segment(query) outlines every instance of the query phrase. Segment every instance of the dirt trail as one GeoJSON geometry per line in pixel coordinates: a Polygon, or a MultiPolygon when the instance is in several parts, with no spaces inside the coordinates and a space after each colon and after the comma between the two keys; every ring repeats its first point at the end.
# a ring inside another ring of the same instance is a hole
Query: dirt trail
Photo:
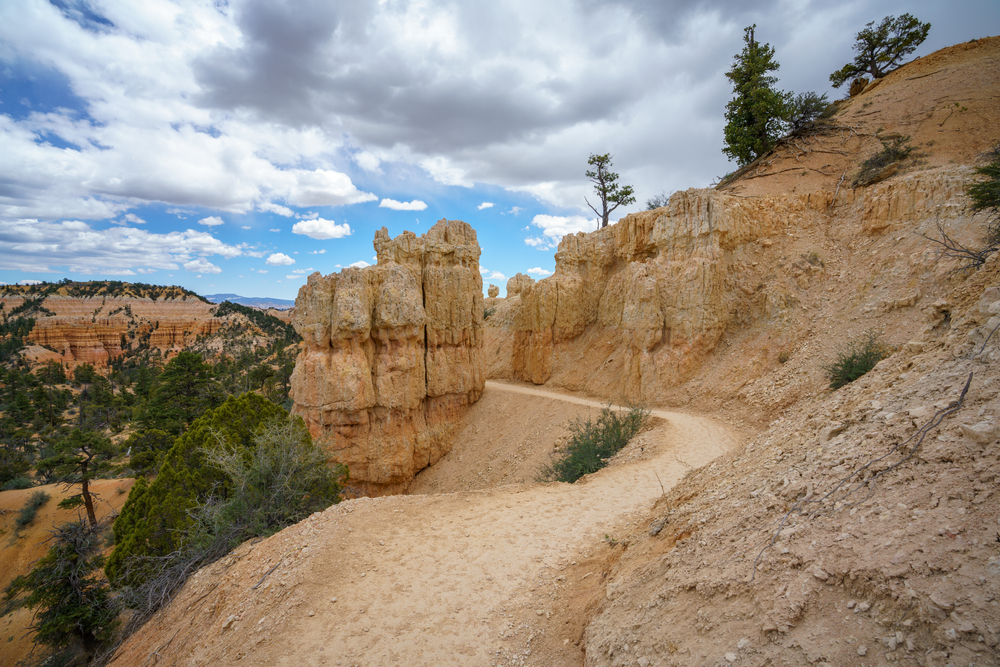
{"type": "MultiPolygon", "coordinates": [[[[325,664],[393,665],[490,664],[502,648],[501,639],[514,599],[531,598],[539,573],[587,556],[587,551],[633,513],[644,512],[661,493],[661,482],[668,490],[692,466],[702,466],[732,447],[739,438],[730,428],[707,418],[657,410],[653,413],[667,421],[651,431],[661,441],[651,459],[608,468],[576,484],[513,485],[483,491],[349,500],[256,545],[243,545],[232,556],[197,575],[168,610],[156,617],[130,642],[116,664],[140,664],[158,646],[152,642],[181,630],[159,654],[165,659],[157,664],[227,664],[238,658],[250,664],[294,665],[325,664]],[[279,565],[256,591],[250,588],[283,557],[279,565]]],[[[538,397],[601,407],[597,402],[538,389],[490,382],[485,391],[523,394],[524,405],[538,397]]],[[[506,415],[491,415],[491,420],[518,420],[517,409],[506,415]]]]}

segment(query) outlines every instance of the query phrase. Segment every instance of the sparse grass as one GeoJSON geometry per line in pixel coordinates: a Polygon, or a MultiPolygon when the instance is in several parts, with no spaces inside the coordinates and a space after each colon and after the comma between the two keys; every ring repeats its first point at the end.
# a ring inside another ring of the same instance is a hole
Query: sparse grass
{"type": "Polygon", "coordinates": [[[484,311],[484,320],[487,319],[494,314],[496,309],[495,307],[490,307],[492,308],[486,308],[484,311]]]}
{"type": "Polygon", "coordinates": [[[915,148],[909,144],[910,136],[900,136],[890,140],[880,139],[883,147],[881,151],[871,156],[862,163],[859,172],[852,183],[854,187],[871,184],[886,167],[904,160],[910,156],[915,148]]]}
{"type": "Polygon", "coordinates": [[[31,524],[36,517],[38,510],[52,497],[44,491],[36,491],[30,495],[28,500],[19,512],[18,516],[15,519],[16,530],[20,530],[31,524]]]}
{"type": "Polygon", "coordinates": [[[836,361],[822,368],[826,373],[832,389],[837,389],[856,380],[867,373],[881,360],[891,355],[895,351],[892,347],[882,341],[880,335],[873,331],[867,331],[861,340],[851,342],[846,349],[838,352],[836,361]]]}
{"type": "Polygon", "coordinates": [[[603,407],[596,421],[576,419],[570,421],[567,426],[571,433],[568,443],[540,472],[539,479],[545,481],[573,482],[604,467],[608,459],[623,448],[644,427],[649,415],[649,410],[641,406],[630,405],[627,409],[615,410],[610,406],[603,407]]]}

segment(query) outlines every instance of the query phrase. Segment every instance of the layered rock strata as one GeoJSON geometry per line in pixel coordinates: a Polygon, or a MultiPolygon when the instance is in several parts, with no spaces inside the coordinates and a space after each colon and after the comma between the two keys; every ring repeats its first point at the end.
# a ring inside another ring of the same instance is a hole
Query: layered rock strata
{"type": "Polygon", "coordinates": [[[441,220],[420,238],[408,231],[391,240],[385,228],[376,233],[374,244],[378,259],[377,266],[347,269],[331,275],[312,274],[297,296],[293,325],[305,341],[290,382],[294,413],[303,417],[314,436],[324,438],[333,459],[348,466],[352,485],[361,493],[376,495],[403,492],[418,470],[432,464],[451,449],[451,437],[466,407],[478,399],[484,387],[482,348],[483,296],[479,262],[480,250],[474,230],[465,222],[441,220]]]}
{"type": "Polygon", "coordinates": [[[859,219],[862,234],[872,236],[903,229],[934,233],[933,225],[924,230],[911,230],[914,220],[949,222],[964,215],[964,190],[970,175],[968,168],[950,168],[893,179],[866,189],[743,197],[712,190],[691,190],[673,195],[668,207],[627,216],[618,223],[589,234],[566,235],[559,245],[554,275],[536,282],[520,274],[507,283],[507,303],[487,321],[487,356],[490,377],[511,377],[539,384],[550,382],[573,389],[628,400],[662,400],[664,390],[691,377],[721,340],[727,328],[782,314],[797,301],[797,292],[823,280],[828,272],[820,256],[806,252],[790,253],[795,235],[805,230],[822,230],[833,240],[843,233],[837,221],[859,219]]]}
{"type": "MultiPolygon", "coordinates": [[[[46,312],[32,314],[35,324],[28,338],[30,342],[57,353],[59,361],[70,369],[87,362],[101,369],[126,351],[140,346],[159,349],[168,357],[182,350],[200,335],[215,334],[224,320],[213,316],[216,306],[193,298],[114,297],[110,296],[82,297],[53,295],[45,298],[41,304],[46,312]]],[[[7,313],[25,303],[22,295],[7,295],[0,299],[7,313]]]]}

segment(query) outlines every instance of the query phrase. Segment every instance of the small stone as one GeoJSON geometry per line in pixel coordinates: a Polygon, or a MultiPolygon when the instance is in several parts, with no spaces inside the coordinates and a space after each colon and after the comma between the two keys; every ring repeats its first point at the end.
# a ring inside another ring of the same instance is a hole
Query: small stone
{"type": "Polygon", "coordinates": [[[308,613],[308,616],[311,617],[315,616],[315,614],[314,612],[310,610],[308,613]]]}
{"type": "Polygon", "coordinates": [[[936,591],[931,593],[929,597],[932,602],[941,609],[945,611],[949,611],[953,609],[954,605],[951,601],[945,598],[940,592],[936,591]]]}
{"type": "Polygon", "coordinates": [[[539,616],[543,616],[545,614],[544,610],[536,610],[536,614],[539,616]]]}
{"type": "Polygon", "coordinates": [[[725,658],[729,663],[733,663],[737,660],[737,656],[736,653],[730,652],[725,654],[725,658]]]}
{"type": "Polygon", "coordinates": [[[819,565],[815,565],[811,570],[812,575],[816,578],[822,581],[826,581],[829,577],[829,576],[819,565]]]}
{"type": "Polygon", "coordinates": [[[336,597],[332,597],[330,601],[331,603],[335,603],[337,602],[337,598],[336,597]]]}
{"type": "Polygon", "coordinates": [[[865,656],[867,653],[867,647],[863,645],[860,645],[857,650],[857,654],[860,656],[865,656]]]}
{"type": "Polygon", "coordinates": [[[857,607],[861,612],[865,612],[869,610],[870,609],[870,605],[867,601],[863,601],[859,603],[858,603],[857,607]]]}
{"type": "Polygon", "coordinates": [[[894,651],[897,646],[896,637],[889,637],[884,640],[884,642],[889,651],[894,651]]]}
{"type": "Polygon", "coordinates": [[[746,638],[741,638],[738,643],[736,647],[740,650],[746,649],[745,648],[750,645],[750,640],[746,638]]]}
{"type": "Polygon", "coordinates": [[[637,661],[637,664],[641,667],[648,667],[650,663],[649,659],[647,657],[643,656],[644,657],[640,657],[637,661]]]}
{"type": "Polygon", "coordinates": [[[850,600],[846,605],[848,609],[853,609],[856,605],[857,604],[855,600],[850,600]]]}
{"type": "Polygon", "coordinates": [[[944,633],[947,638],[952,641],[956,640],[957,634],[955,628],[948,628],[944,633]]]}

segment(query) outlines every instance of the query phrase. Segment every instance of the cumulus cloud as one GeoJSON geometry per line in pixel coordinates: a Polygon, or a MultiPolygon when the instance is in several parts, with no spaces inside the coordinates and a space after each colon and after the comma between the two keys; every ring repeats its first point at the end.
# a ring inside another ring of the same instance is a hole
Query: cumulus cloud
{"type": "Polygon", "coordinates": [[[491,202],[484,202],[477,206],[478,210],[483,210],[488,208],[492,208],[495,204],[491,202]]]}
{"type": "MultiPolygon", "coordinates": [[[[571,211],[584,211],[586,147],[614,152],[616,170],[641,196],[702,185],[731,169],[721,151],[724,104],[732,93],[724,74],[742,45],[742,27],[756,21],[768,28],[759,36],[776,48],[783,90],[815,89],[818,69],[825,73],[849,58],[854,32],[871,19],[870,4],[715,0],[505,1],[489,3],[411,2],[297,3],[267,1],[161,3],[73,2],[11,3],[0,24],[5,63],[40,62],[66,79],[78,106],[14,116],[7,105],[0,117],[0,144],[4,151],[0,219],[111,220],[144,202],[245,214],[267,201],[275,207],[338,206],[376,200],[375,195],[358,188],[345,168],[376,174],[420,169],[440,183],[463,186],[484,183],[526,193],[571,211]]],[[[916,55],[982,35],[983,25],[996,25],[995,0],[967,0],[956,13],[946,3],[919,1],[910,10],[936,27],[916,55]]]]}
{"type": "Polygon", "coordinates": [[[295,263],[295,260],[287,255],[282,253],[273,253],[266,259],[266,264],[273,266],[277,266],[290,265],[295,263]]]}
{"type": "Polygon", "coordinates": [[[349,267],[354,268],[364,268],[372,265],[362,259],[358,261],[348,265],[349,267]]]}
{"type": "Polygon", "coordinates": [[[145,220],[136,215],[132,213],[127,213],[124,217],[125,220],[134,224],[147,224],[145,220]]]}
{"type": "Polygon", "coordinates": [[[313,251],[308,251],[310,255],[311,254],[325,254],[327,249],[323,248],[325,249],[321,249],[313,251]]]}
{"type": "Polygon", "coordinates": [[[271,212],[286,217],[291,217],[295,214],[290,208],[270,202],[262,202],[257,205],[257,209],[266,212],[271,212]]]}
{"type": "Polygon", "coordinates": [[[216,216],[211,216],[201,219],[197,223],[205,226],[219,226],[224,224],[224,221],[220,217],[216,216]]]}
{"type": "Polygon", "coordinates": [[[500,272],[496,271],[492,271],[489,275],[483,277],[489,280],[496,280],[501,281],[506,279],[506,276],[500,272]]]}
{"type": "Polygon", "coordinates": [[[421,211],[426,209],[427,205],[423,201],[415,200],[408,202],[401,202],[391,199],[385,198],[380,202],[379,207],[400,211],[421,211]]]}
{"type": "Polygon", "coordinates": [[[551,272],[540,267],[537,267],[526,270],[528,274],[533,274],[538,275],[543,277],[551,275],[551,272]]]}
{"type": "Polygon", "coordinates": [[[206,232],[190,230],[159,234],[136,228],[115,226],[98,230],[86,222],[74,220],[57,222],[22,219],[0,223],[0,268],[33,271],[66,270],[87,275],[106,273],[110,275],[128,275],[133,267],[164,269],[175,269],[197,257],[208,257],[214,255],[229,258],[240,256],[244,252],[241,248],[224,243],[206,232]]]}
{"type": "Polygon", "coordinates": [[[541,236],[525,238],[525,244],[540,249],[555,249],[564,235],[580,232],[590,232],[596,229],[596,219],[589,219],[583,216],[564,216],[536,215],[530,224],[543,230],[541,236]]]}
{"type": "Polygon", "coordinates": [[[222,272],[221,268],[212,264],[204,258],[198,258],[183,264],[184,268],[191,272],[217,274],[222,272]]]}
{"type": "Polygon", "coordinates": [[[26,279],[18,282],[17,284],[24,286],[37,285],[42,284],[43,281],[30,279],[26,279]]]}
{"type": "Polygon", "coordinates": [[[303,220],[294,224],[292,230],[294,234],[304,235],[317,240],[324,240],[342,238],[351,235],[352,231],[347,223],[338,224],[334,221],[321,218],[307,220],[303,220]]]}

